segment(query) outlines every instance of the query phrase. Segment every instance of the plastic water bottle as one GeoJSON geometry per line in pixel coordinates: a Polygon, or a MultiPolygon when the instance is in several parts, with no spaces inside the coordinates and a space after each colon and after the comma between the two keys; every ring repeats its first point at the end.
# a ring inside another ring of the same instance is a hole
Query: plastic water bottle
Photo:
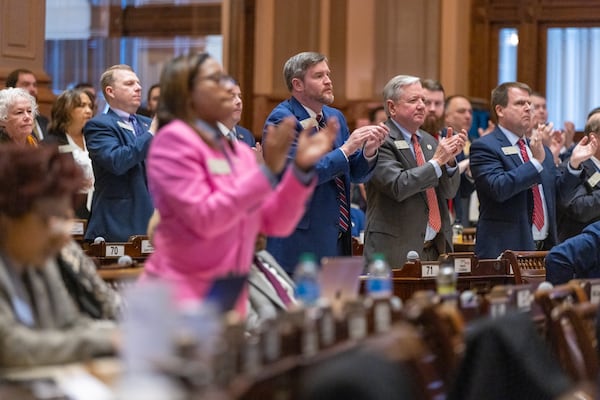
{"type": "Polygon", "coordinates": [[[441,264],[439,272],[436,280],[437,286],[437,293],[440,295],[452,295],[456,293],[457,275],[452,264],[441,264]]]}
{"type": "Polygon", "coordinates": [[[391,297],[392,293],[392,287],[391,274],[389,266],[385,260],[384,255],[380,253],[376,253],[368,266],[368,274],[366,286],[368,296],[372,298],[382,298],[391,297]]]}
{"type": "Polygon", "coordinates": [[[463,242],[463,229],[464,231],[463,225],[459,223],[455,223],[452,227],[452,231],[453,235],[452,237],[453,243],[459,243],[459,244],[463,242]]]}
{"type": "Polygon", "coordinates": [[[315,260],[315,256],[311,253],[304,253],[300,256],[300,260],[294,272],[294,279],[296,287],[295,294],[297,299],[306,307],[314,306],[320,298],[320,290],[318,276],[318,267],[315,260]]]}

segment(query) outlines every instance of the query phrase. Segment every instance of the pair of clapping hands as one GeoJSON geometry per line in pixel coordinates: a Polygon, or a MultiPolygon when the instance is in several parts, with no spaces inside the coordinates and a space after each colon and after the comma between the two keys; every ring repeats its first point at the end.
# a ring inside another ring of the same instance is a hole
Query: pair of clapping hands
{"type": "MultiPolygon", "coordinates": [[[[537,159],[540,163],[544,161],[545,157],[544,145],[549,147],[554,158],[555,163],[558,164],[560,151],[565,145],[567,140],[571,141],[574,133],[574,127],[569,123],[565,123],[565,131],[554,130],[554,123],[538,124],[537,128],[532,129],[529,146],[531,150],[533,157],[537,159]]],[[[572,168],[578,169],[580,164],[595,154],[598,147],[597,141],[594,137],[584,136],[578,143],[573,150],[569,162],[572,168]]]]}
{"type": "MultiPolygon", "coordinates": [[[[280,124],[268,126],[262,145],[257,142],[257,158],[262,162],[275,174],[279,174],[285,167],[290,146],[294,140],[296,133],[295,129],[296,121],[293,117],[287,117],[280,124]]],[[[329,119],[325,127],[312,134],[314,127],[306,128],[299,134],[294,161],[296,167],[303,171],[308,171],[327,153],[331,150],[338,131],[340,127],[338,119],[334,117],[329,119]]],[[[359,128],[354,131],[340,148],[348,156],[362,148],[366,157],[374,156],[390,131],[384,124],[379,125],[370,125],[359,128]]]]}

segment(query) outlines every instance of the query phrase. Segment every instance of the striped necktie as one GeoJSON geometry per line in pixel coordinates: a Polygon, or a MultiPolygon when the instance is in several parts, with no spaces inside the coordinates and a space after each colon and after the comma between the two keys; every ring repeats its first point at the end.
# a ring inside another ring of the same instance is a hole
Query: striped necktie
{"type": "MultiPolygon", "coordinates": [[[[345,187],[345,183],[343,177],[337,176],[334,179],[338,193],[339,209],[339,219],[338,223],[341,232],[347,232],[350,225],[350,218],[348,202],[345,187]]],[[[322,114],[317,114],[316,119],[318,124],[318,128],[320,129],[325,127],[325,122],[324,118],[322,114]]]]}

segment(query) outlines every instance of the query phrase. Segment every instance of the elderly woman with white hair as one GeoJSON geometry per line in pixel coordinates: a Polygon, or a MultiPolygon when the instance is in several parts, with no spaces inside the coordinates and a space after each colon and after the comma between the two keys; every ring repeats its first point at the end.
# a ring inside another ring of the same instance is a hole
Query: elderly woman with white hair
{"type": "Polygon", "coordinates": [[[37,104],[35,98],[26,91],[19,88],[7,88],[0,91],[0,142],[10,142],[21,145],[37,146],[37,140],[32,136],[33,126],[38,110],[37,104]]]}

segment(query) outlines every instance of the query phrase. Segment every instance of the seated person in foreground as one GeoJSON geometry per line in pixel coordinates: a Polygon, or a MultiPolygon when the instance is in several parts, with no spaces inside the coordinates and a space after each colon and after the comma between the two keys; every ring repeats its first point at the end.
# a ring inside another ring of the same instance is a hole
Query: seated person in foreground
{"type": "Polygon", "coordinates": [[[250,330],[257,328],[262,321],[267,318],[275,317],[277,313],[284,312],[292,305],[296,303],[294,295],[295,285],[291,278],[266,249],[266,236],[259,234],[256,241],[255,248],[255,257],[251,266],[248,278],[249,286],[249,302],[247,322],[246,327],[250,330]]]}
{"type": "Polygon", "coordinates": [[[600,278],[600,221],[591,224],[586,227],[581,234],[572,237],[552,248],[546,258],[546,280],[554,285],[565,283],[572,279],[600,278]]]}
{"type": "Polygon", "coordinates": [[[80,313],[66,289],[54,259],[57,254],[70,239],[70,224],[73,213],[72,196],[79,190],[83,180],[82,173],[70,155],[59,153],[56,147],[35,148],[7,145],[0,147],[0,367],[20,367],[64,363],[84,360],[94,356],[113,354],[116,325],[109,322],[96,323],[80,313]]]}
{"type": "Polygon", "coordinates": [[[68,291],[82,313],[95,319],[115,319],[120,316],[122,309],[122,300],[119,294],[112,288],[98,275],[96,266],[91,258],[86,255],[78,243],[71,239],[66,245],[62,247],[56,260],[65,285],[68,291]]]}

